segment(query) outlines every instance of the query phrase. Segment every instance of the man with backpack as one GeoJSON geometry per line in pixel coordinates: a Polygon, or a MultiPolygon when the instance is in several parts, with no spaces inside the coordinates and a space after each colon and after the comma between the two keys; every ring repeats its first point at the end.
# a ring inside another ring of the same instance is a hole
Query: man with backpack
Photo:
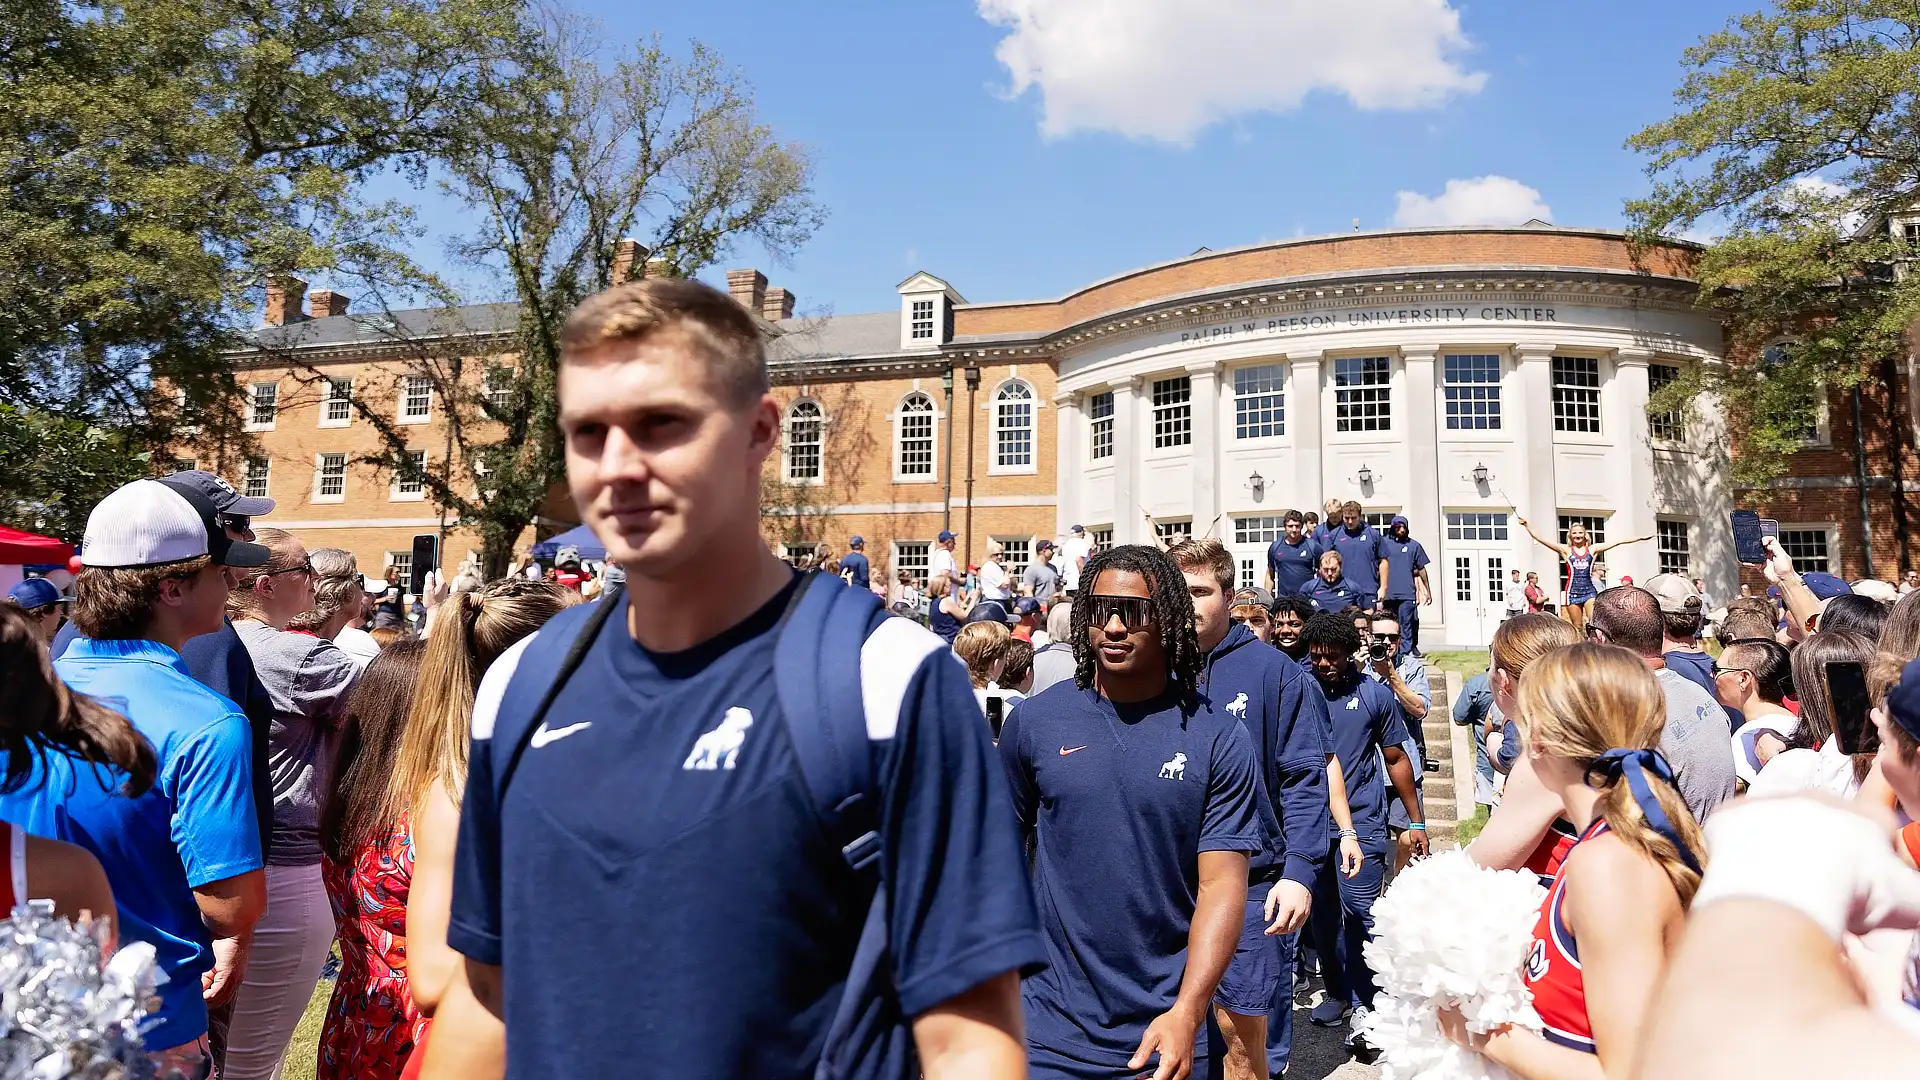
{"type": "Polygon", "coordinates": [[[757,322],[730,298],[698,282],[652,279],[619,285],[582,303],[564,327],[558,389],[570,487],[580,513],[627,576],[626,590],[568,610],[495,661],[478,690],[447,941],[468,960],[436,1015],[423,1075],[430,1078],[605,1076],[887,1078],[1020,1077],[1024,1072],[1017,981],[1046,955],[1006,794],[966,674],[940,640],[908,620],[887,617],[872,593],[823,576],[796,575],[768,552],[758,530],[760,470],[782,431],[757,322]]]}

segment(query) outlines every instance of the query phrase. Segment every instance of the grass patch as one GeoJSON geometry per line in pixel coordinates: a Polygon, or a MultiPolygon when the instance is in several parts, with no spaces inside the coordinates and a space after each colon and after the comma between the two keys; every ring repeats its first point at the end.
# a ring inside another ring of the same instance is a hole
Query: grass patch
{"type": "Polygon", "coordinates": [[[1484,805],[1478,805],[1474,817],[1458,822],[1456,829],[1457,843],[1463,848],[1470,844],[1486,825],[1490,817],[1491,809],[1484,805]]]}
{"type": "Polygon", "coordinates": [[[328,1005],[334,986],[334,980],[324,978],[317,985],[292,1038],[284,1062],[282,1075],[288,1078],[311,1078],[317,1074],[317,1053],[328,1005]]]}
{"type": "Polygon", "coordinates": [[[1479,674],[1487,670],[1489,662],[1489,651],[1484,649],[1474,650],[1442,651],[1430,651],[1424,655],[1429,666],[1464,676],[1479,674]]]}

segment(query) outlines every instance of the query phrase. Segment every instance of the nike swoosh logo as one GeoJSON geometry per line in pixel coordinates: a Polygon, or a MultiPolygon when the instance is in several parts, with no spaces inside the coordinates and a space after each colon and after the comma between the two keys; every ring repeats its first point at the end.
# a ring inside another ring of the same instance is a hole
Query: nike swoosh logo
{"type": "Polygon", "coordinates": [[[534,748],[540,748],[576,733],[591,726],[591,722],[582,722],[557,729],[549,729],[543,724],[532,736],[530,740],[530,746],[534,748]]]}
{"type": "Polygon", "coordinates": [[[1062,747],[1059,751],[1060,756],[1067,756],[1071,754],[1088,748],[1086,744],[1072,748],[1062,747]]]}

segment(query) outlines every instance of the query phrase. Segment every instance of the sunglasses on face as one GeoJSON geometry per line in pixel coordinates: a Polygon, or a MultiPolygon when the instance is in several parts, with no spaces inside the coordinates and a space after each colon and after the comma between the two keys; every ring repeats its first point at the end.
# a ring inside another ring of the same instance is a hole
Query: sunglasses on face
{"type": "Polygon", "coordinates": [[[229,515],[221,515],[219,519],[220,523],[224,529],[239,532],[245,532],[250,530],[250,518],[245,516],[229,515]]]}
{"type": "Polygon", "coordinates": [[[275,576],[292,573],[303,573],[310,576],[314,573],[313,565],[310,556],[299,565],[278,570],[268,571],[266,576],[275,576]]]}
{"type": "Polygon", "coordinates": [[[1743,673],[1750,673],[1749,669],[1744,669],[1732,667],[1725,667],[1715,664],[1712,669],[1712,673],[1716,676],[1724,674],[1743,673]]]}
{"type": "Polygon", "coordinates": [[[1151,599],[1145,597],[1101,595],[1096,593],[1090,597],[1090,626],[1104,627],[1117,616],[1128,630],[1137,630],[1150,625],[1152,621],[1151,599]]]}

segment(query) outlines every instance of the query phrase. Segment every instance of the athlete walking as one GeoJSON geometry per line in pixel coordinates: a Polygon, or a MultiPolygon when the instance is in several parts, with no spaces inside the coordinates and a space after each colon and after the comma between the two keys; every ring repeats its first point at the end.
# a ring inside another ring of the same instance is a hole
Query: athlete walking
{"type": "Polygon", "coordinates": [[[1204,1073],[1204,1057],[1195,1053],[1215,991],[1236,951],[1247,910],[1249,856],[1266,851],[1270,842],[1259,813],[1260,772],[1247,726],[1199,692],[1205,657],[1198,644],[1186,580],[1172,560],[1156,548],[1130,544],[1096,555],[1087,564],[1073,609],[1076,676],[1016,705],[1003,727],[998,748],[1012,788],[1016,818],[1030,845],[1050,967],[1023,984],[1031,1075],[1043,1078],[1112,1078],[1120,1074],[1177,1080],[1204,1073]]]}

